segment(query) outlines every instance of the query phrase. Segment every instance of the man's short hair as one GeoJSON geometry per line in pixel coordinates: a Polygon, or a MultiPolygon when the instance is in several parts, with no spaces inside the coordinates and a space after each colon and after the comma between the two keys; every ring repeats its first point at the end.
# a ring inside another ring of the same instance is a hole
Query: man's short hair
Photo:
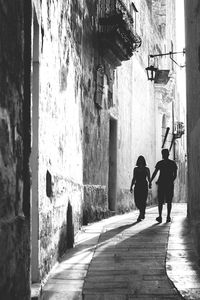
{"type": "Polygon", "coordinates": [[[161,153],[162,153],[163,156],[169,156],[169,150],[167,149],[162,149],[161,153]]]}

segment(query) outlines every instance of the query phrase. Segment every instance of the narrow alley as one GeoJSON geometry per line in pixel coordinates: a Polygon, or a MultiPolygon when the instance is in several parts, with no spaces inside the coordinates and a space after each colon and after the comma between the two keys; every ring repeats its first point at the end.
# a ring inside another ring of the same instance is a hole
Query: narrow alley
{"type": "Polygon", "coordinates": [[[135,299],[158,300],[184,299],[189,300],[200,299],[200,144],[200,0],[0,0],[0,300],[131,300],[135,299]],[[155,222],[161,220],[162,205],[165,200],[168,210],[166,223],[166,204],[162,223],[155,222]],[[147,202],[148,206],[146,217],[143,221],[147,202]],[[171,222],[171,200],[173,205],[171,222]]]}
{"type": "Polygon", "coordinates": [[[155,220],[157,213],[157,207],[147,209],[146,220],[136,223],[137,212],[115,216],[87,226],[82,229],[77,238],[75,248],[67,252],[59,264],[53,271],[42,291],[42,300],[58,299],[79,300],[126,300],[141,299],[155,300],[188,299],[200,299],[200,271],[196,266],[195,256],[192,247],[186,219],[186,204],[174,204],[172,218],[172,223],[164,223],[158,224],[155,220]]]}

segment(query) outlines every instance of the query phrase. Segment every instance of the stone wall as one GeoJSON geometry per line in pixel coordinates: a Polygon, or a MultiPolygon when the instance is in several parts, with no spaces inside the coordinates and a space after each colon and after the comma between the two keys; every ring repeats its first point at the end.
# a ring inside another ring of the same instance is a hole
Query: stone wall
{"type": "Polygon", "coordinates": [[[38,191],[38,221],[39,241],[38,245],[39,249],[38,253],[39,267],[40,272],[38,281],[44,278],[58,259],[63,255],[67,248],[73,247],[74,237],[80,228],[83,216],[82,212],[83,202],[83,166],[82,143],[83,136],[81,107],[82,91],[82,67],[81,60],[82,28],[83,8],[77,0],[69,3],[65,1],[43,1],[41,4],[35,1],[35,9],[39,30],[39,82],[40,88],[38,106],[38,191]]]}
{"type": "Polygon", "coordinates": [[[89,224],[87,223],[89,222],[93,222],[109,216],[110,215],[108,209],[108,201],[107,197],[106,186],[102,186],[94,185],[95,186],[89,185],[84,185],[84,197],[83,218],[83,225],[89,224]]]}
{"type": "MultiPolygon", "coordinates": [[[[23,1],[0,1],[0,80],[1,84],[0,93],[0,200],[0,272],[1,276],[0,289],[0,298],[9,300],[26,299],[30,297],[29,275],[30,266],[29,231],[30,211],[29,213],[30,197],[28,191],[29,177],[26,178],[28,170],[27,160],[28,138],[25,143],[26,133],[23,126],[29,128],[29,124],[24,124],[25,107],[24,103],[25,99],[24,76],[24,47],[24,25],[23,18],[24,12],[23,1]]],[[[26,111],[27,115],[30,112],[26,111]]]]}
{"type": "Polygon", "coordinates": [[[32,65],[33,76],[32,87],[32,118],[31,122],[32,128],[31,170],[32,180],[32,255],[32,263],[36,273],[32,274],[32,281],[37,282],[43,280],[57,260],[63,255],[67,248],[73,247],[74,238],[83,223],[90,222],[108,215],[107,195],[108,151],[108,142],[109,122],[106,102],[101,111],[96,105],[94,99],[96,84],[95,80],[96,70],[99,64],[97,45],[94,36],[95,19],[97,11],[96,2],[86,1],[82,2],[76,1],[41,1],[34,0],[32,19],[33,28],[32,45],[33,56],[32,65]],[[36,238],[39,231],[39,240],[36,238]]]}
{"type": "Polygon", "coordinates": [[[200,116],[199,112],[200,106],[199,100],[200,88],[199,83],[200,73],[199,68],[200,38],[200,22],[199,24],[200,8],[199,1],[196,0],[192,1],[185,1],[186,41],[186,59],[187,63],[186,68],[186,75],[187,81],[186,80],[187,101],[187,137],[188,153],[187,151],[188,159],[188,214],[191,222],[194,241],[198,255],[200,256],[200,224],[199,220],[200,216],[200,203],[199,199],[200,191],[199,179],[200,173],[200,159],[199,155],[200,151],[200,145],[199,141],[200,131],[200,116]]]}
{"type": "Polygon", "coordinates": [[[96,95],[97,77],[97,72],[100,66],[102,66],[104,70],[104,80],[111,78],[110,69],[99,53],[98,26],[98,10],[99,8],[98,1],[88,1],[83,4],[84,9],[82,50],[82,105],[83,127],[83,173],[84,195],[84,206],[83,210],[84,216],[84,222],[94,221],[96,215],[98,220],[98,218],[108,212],[108,206],[105,200],[108,199],[107,191],[108,177],[108,157],[109,135],[109,123],[108,100],[105,96],[100,107],[97,105],[95,99],[96,95]],[[91,212],[88,211],[88,206],[91,206],[91,212]]]}
{"type": "MultiPolygon", "coordinates": [[[[94,33],[96,29],[95,22],[97,11],[96,2],[86,1],[82,2],[76,1],[58,1],[47,1],[41,2],[35,1],[34,8],[39,28],[39,84],[40,88],[38,106],[38,158],[34,159],[38,166],[38,220],[39,242],[38,260],[39,276],[37,280],[43,280],[59,257],[69,248],[73,246],[73,240],[81,225],[109,215],[107,199],[108,157],[109,117],[107,112],[108,102],[103,103],[101,110],[95,103],[96,79],[96,70],[102,61],[98,56],[97,42],[94,33]]],[[[107,75],[110,79],[110,70],[107,66],[107,75]]]]}

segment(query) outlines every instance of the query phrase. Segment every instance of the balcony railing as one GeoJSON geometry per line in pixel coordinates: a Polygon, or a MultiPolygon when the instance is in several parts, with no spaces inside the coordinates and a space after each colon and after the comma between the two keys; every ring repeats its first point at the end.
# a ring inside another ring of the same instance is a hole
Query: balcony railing
{"type": "Polygon", "coordinates": [[[122,0],[103,0],[100,5],[99,20],[99,35],[101,43],[100,44],[105,53],[109,53],[108,49],[115,55],[116,59],[115,63],[119,65],[121,61],[128,60],[132,56],[134,51],[141,45],[141,39],[137,33],[135,28],[134,23],[133,17],[122,0]]]}
{"type": "Polygon", "coordinates": [[[176,139],[178,138],[182,138],[181,137],[185,132],[184,123],[182,122],[176,122],[174,125],[174,135],[176,139]]]}

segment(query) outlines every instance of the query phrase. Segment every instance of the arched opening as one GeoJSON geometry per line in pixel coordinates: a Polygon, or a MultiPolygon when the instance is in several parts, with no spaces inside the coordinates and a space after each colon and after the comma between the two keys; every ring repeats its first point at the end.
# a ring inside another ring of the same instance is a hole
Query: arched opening
{"type": "Polygon", "coordinates": [[[116,207],[116,198],[117,178],[117,120],[111,118],[110,121],[110,128],[109,147],[109,170],[108,189],[108,204],[109,208],[111,211],[115,211],[116,207]]]}

